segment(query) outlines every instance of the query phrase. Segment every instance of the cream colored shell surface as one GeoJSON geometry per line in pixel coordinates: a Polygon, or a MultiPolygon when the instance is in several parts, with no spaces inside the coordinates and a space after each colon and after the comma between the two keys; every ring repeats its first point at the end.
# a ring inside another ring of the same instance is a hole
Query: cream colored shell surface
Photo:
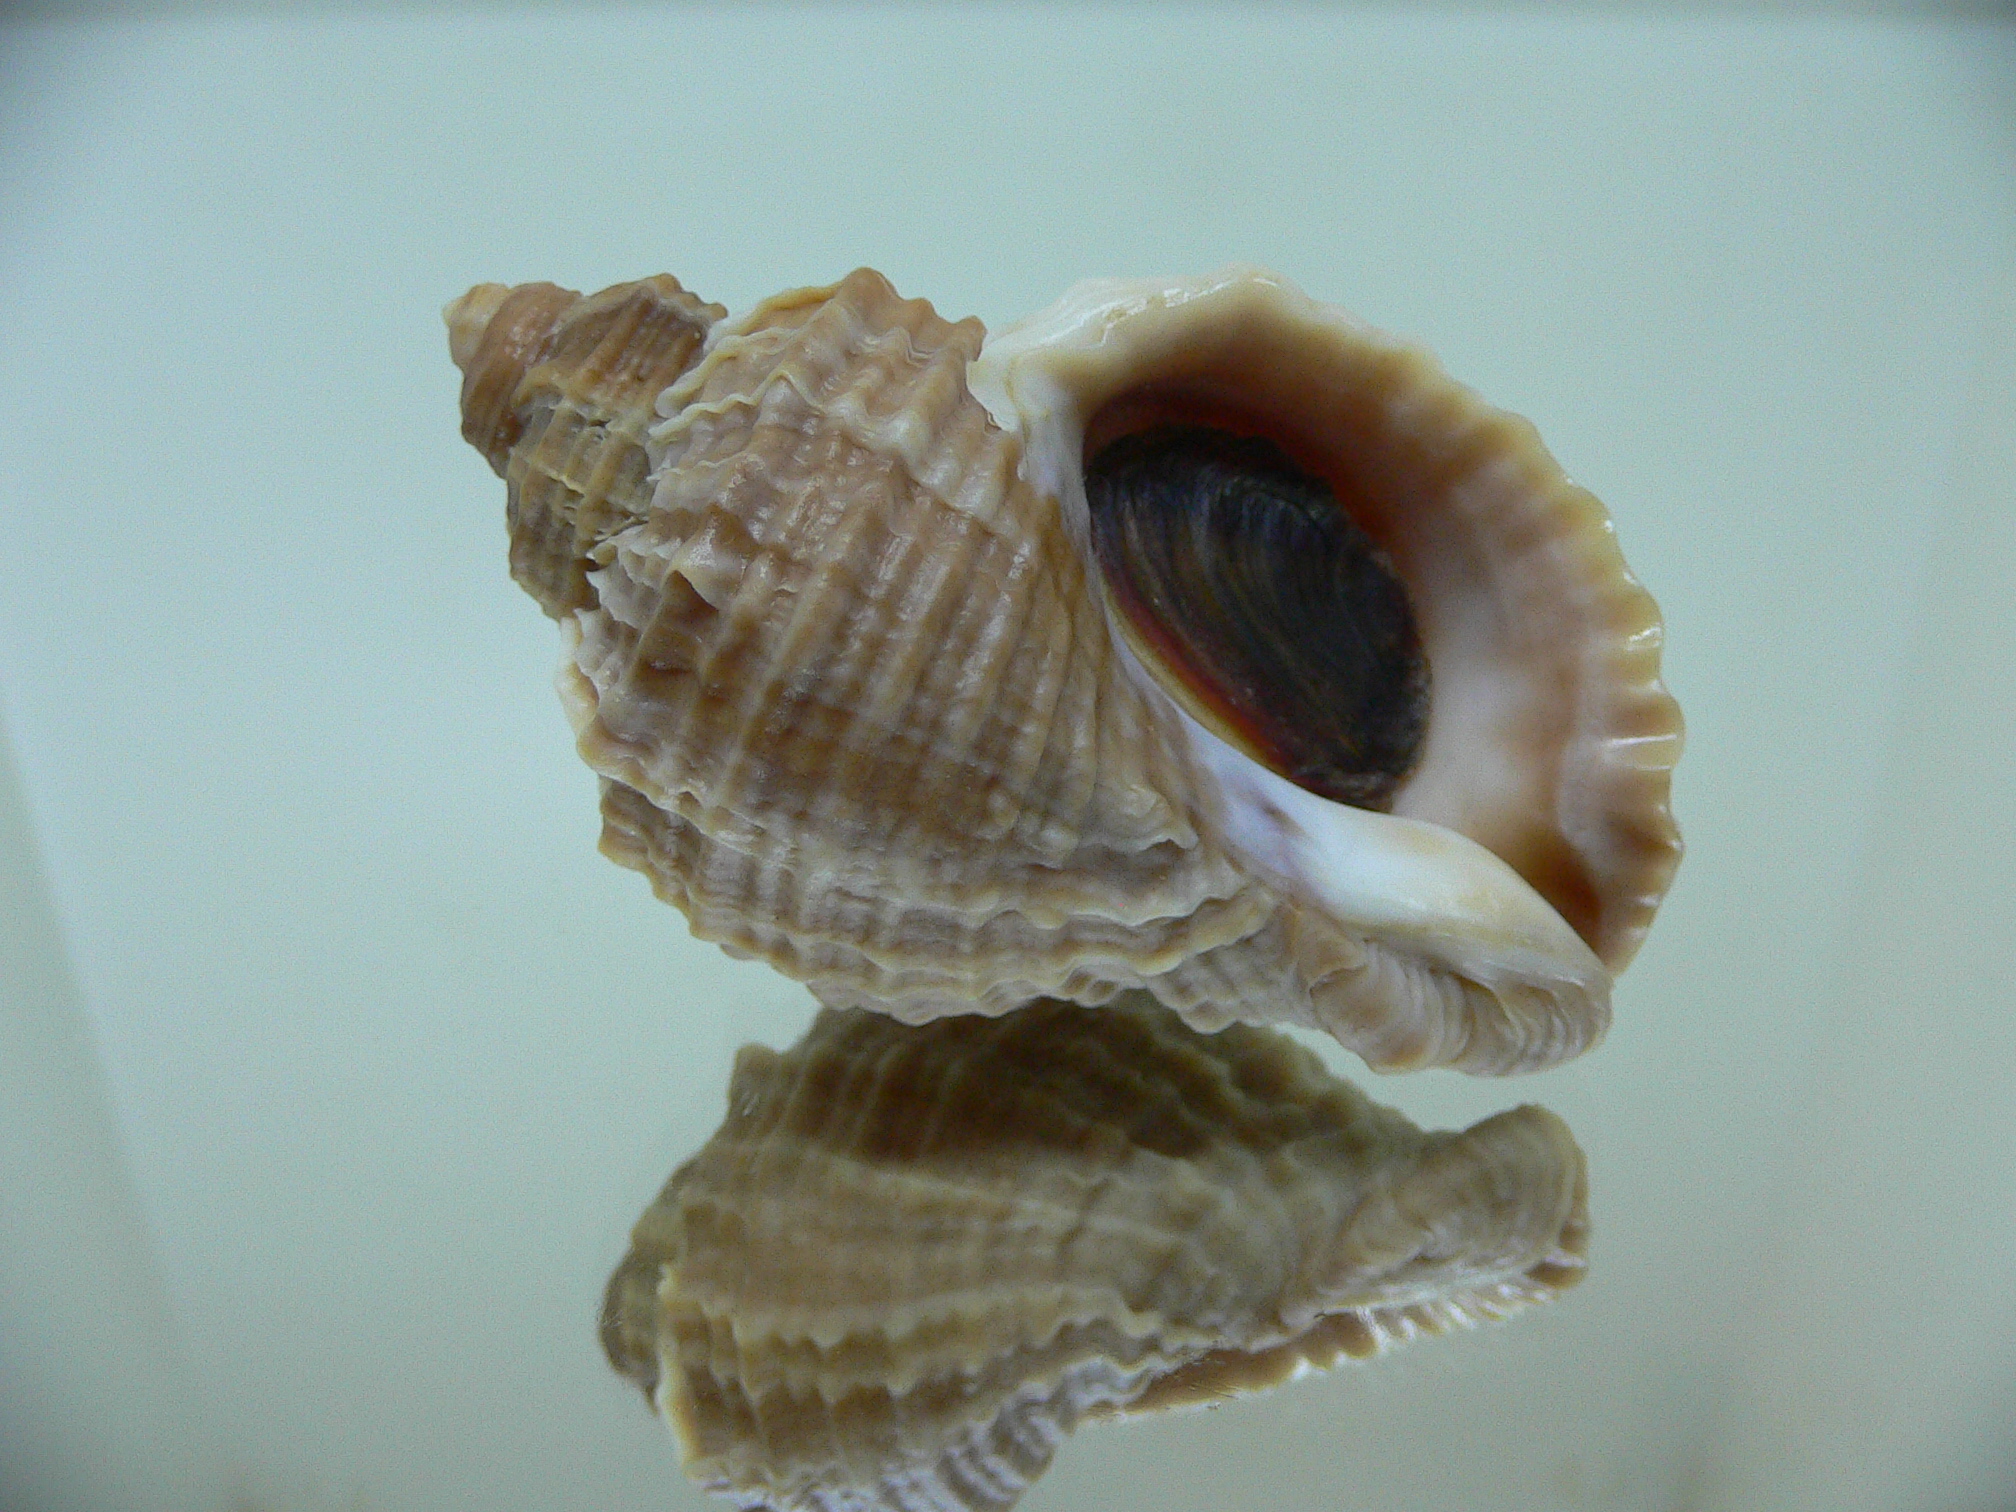
{"type": "MultiPolygon", "coordinates": [[[[553,340],[487,338],[502,291],[477,291],[449,312],[466,393],[513,394],[516,414],[580,414],[564,459],[527,466],[525,440],[485,451],[513,485],[514,569],[563,626],[562,693],[586,760],[604,779],[604,847],[686,912],[697,934],[805,980],[828,1005],[874,1007],[911,1023],[959,1012],[1003,1013],[1040,994],[1095,1004],[1141,987],[1207,1030],[1233,1020],[1316,1024],[1384,1070],[1438,1064],[1496,1073],[1552,1064],[1592,1044],[1608,1022],[1610,975],[1597,949],[1622,962],[1676,853],[1663,796],[1677,726],[1644,720],[1636,747],[1597,727],[1599,749],[1635,751],[1646,774],[1621,821],[1615,761],[1573,763],[1498,737],[1520,722],[1563,723],[1558,700],[1522,714],[1432,719],[1420,813],[1372,814],[1326,802],[1278,780],[1185,715],[1115,627],[1086,547],[1073,450],[1089,409],[1185,346],[1181,329],[1136,323],[1154,339],[1128,348],[1122,315],[1039,320],[984,354],[978,322],[949,323],[864,270],[831,287],[784,294],[731,321],[654,282],[624,289],[677,304],[678,317],[636,319],[640,350],[619,361],[570,331],[573,311],[552,310],[553,340]],[[567,343],[595,350],[594,373],[670,373],[643,439],[648,482],[634,465],[642,387],[568,376],[567,343]],[[1588,903],[1603,852],[1635,824],[1652,836],[1613,909],[1588,903]],[[1474,771],[1448,756],[1466,729],[1495,738],[1474,771]],[[1120,367],[1073,388],[1091,353],[1122,351],[1120,367]],[[523,505],[524,482],[559,475],[538,511],[523,505]]],[[[1441,568],[1429,542],[1399,553],[1412,590],[1484,597],[1426,612],[1431,646],[1478,641],[1437,627],[1486,624],[1548,594],[1529,585],[1509,600],[1479,575],[1441,568]]],[[[1512,422],[1481,424],[1472,408],[1442,469],[1463,498],[1479,478],[1519,481],[1545,457],[1512,422]],[[1525,449],[1496,461],[1490,445],[1508,436],[1525,449]]],[[[1384,356],[1379,404],[1396,415],[1447,408],[1448,381],[1407,389],[1408,358],[1384,356]]],[[[1624,630],[1637,687],[1656,662],[1657,618],[1626,575],[1624,630]]],[[[1606,706],[1602,670],[1620,654],[1600,637],[1565,653],[1596,670],[1571,686],[1568,712],[1606,706]]],[[[1433,672],[1489,710],[1491,679],[1460,657],[1433,672]]],[[[1546,671],[1502,682],[1499,705],[1561,680],[1546,671]]],[[[1571,500],[1614,558],[1599,505],[1571,500]]],[[[1460,530],[1445,529],[1459,560],[1478,553],[1460,530]]],[[[1197,369],[1229,383],[1254,361],[1231,365],[1197,369]]],[[[1513,641],[1546,641],[1550,630],[1514,624],[1513,641]]],[[[1603,555],[1573,540],[1540,556],[1603,555]]],[[[1226,346],[1205,323],[1195,350],[1226,346]]]]}
{"type": "Polygon", "coordinates": [[[872,1013],[827,1011],[788,1053],[748,1047],[737,1061],[725,1124],[646,1211],[607,1292],[602,1335],[613,1364],[640,1385],[677,1432],[689,1475],[745,1506],[799,1512],[961,1512],[1010,1507],[1077,1423],[1105,1415],[1214,1402],[1411,1337],[1510,1313],[1580,1279],[1587,1224],[1583,1158],[1559,1120],[1535,1107],[1499,1115],[1462,1134],[1425,1134],[1323,1071],[1315,1056],[1272,1031],[1235,1027],[1207,1037],[1137,992],[1099,1010],[1045,1000],[997,1020],[966,1015],[915,1028],[872,1013]]]}

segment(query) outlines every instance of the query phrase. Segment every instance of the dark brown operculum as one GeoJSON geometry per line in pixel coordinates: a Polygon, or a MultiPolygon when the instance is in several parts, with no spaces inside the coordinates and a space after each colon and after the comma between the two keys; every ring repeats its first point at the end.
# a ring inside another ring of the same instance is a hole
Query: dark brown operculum
{"type": "Polygon", "coordinates": [[[1420,759],[1428,714],[1429,671],[1406,591],[1390,561],[1348,515],[1327,483],[1297,466],[1271,441],[1199,425],[1163,424],[1116,439],[1089,459],[1085,480],[1095,551],[1111,595],[1153,664],[1203,721],[1277,773],[1327,799],[1382,811],[1420,759]]]}
{"type": "Polygon", "coordinates": [[[585,296],[552,285],[480,286],[448,309],[452,352],[463,373],[463,435],[507,482],[511,574],[555,619],[595,603],[588,577],[595,547],[641,514],[648,500],[645,432],[655,419],[655,398],[697,359],[709,329],[726,311],[700,301],[666,274],[585,296]]]}

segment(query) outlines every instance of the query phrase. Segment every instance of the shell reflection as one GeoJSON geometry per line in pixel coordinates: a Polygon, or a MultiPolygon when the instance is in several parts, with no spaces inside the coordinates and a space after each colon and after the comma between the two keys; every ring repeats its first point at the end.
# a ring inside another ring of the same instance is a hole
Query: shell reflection
{"type": "Polygon", "coordinates": [[[809,1512],[938,1512],[1011,1506],[1081,1421],[1216,1401],[1412,1337],[1515,1312],[1580,1279],[1587,1228],[1584,1159],[1558,1118],[1526,1106],[1457,1133],[1425,1133],[1327,1073],[1309,1051],[1264,1028],[1202,1035],[1138,992],[1099,1010],[1044,1000],[1003,1018],[957,1017],[914,1028],[878,1014],[827,1010],[789,1052],[745,1047],[736,1063],[725,1124],[645,1212],[606,1294],[602,1338],[614,1366],[640,1385],[677,1432],[689,1475],[746,1507],[809,1512]]]}

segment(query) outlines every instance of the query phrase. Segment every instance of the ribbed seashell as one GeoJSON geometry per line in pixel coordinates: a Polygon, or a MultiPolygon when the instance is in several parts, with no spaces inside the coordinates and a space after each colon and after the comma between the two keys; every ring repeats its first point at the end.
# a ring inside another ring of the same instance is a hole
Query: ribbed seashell
{"type": "Polygon", "coordinates": [[[966,1512],[1010,1507],[1081,1421],[1219,1401],[1418,1336],[1510,1314],[1581,1279],[1587,1234],[1585,1162],[1564,1125],[1544,1109],[1521,1107],[1458,1133],[1424,1133],[1324,1071],[1314,1055],[1273,1031],[1240,1026],[1203,1036],[1139,992],[1098,1010],[1046,1000],[1001,1018],[957,1017],[914,1028],[874,1013],[827,1011],[789,1052],[745,1047],[737,1061],[724,1125],[646,1211],[606,1292],[602,1340],[614,1366],[638,1384],[676,1432],[689,1476],[746,1507],[788,1512],[966,1512]]]}
{"type": "Polygon", "coordinates": [[[595,607],[596,596],[587,579],[597,546],[638,519],[650,495],[645,437],[658,395],[696,359],[709,329],[726,311],[700,302],[668,275],[608,289],[588,299],[550,284],[480,285],[456,303],[450,353],[465,375],[462,395],[463,435],[509,483],[510,566],[514,577],[555,619],[595,607]]]}
{"type": "Polygon", "coordinates": [[[1611,969],[1628,959],[1679,854],[1665,799],[1678,719],[1657,679],[1658,617],[1621,562],[1602,507],[1564,479],[1524,423],[1487,409],[1422,358],[1254,271],[1183,285],[1092,285],[983,346],[978,322],[949,323],[864,269],[832,287],[787,293],[723,323],[666,278],[571,302],[549,286],[481,287],[448,311],[470,433],[511,485],[514,572],[563,626],[562,693],[586,760],[603,777],[604,848],[686,912],[697,934],[805,980],[828,1005],[874,1007],[912,1023],[950,1012],[1001,1013],[1042,994],[1095,1004],[1139,986],[1207,1030],[1234,1020],[1315,1024],[1384,1070],[1435,1064],[1502,1073],[1555,1063],[1591,1045],[1608,1023],[1611,969]],[[1082,458],[1093,444],[1162,416],[1205,420],[1276,443],[1330,486],[1405,584],[1429,663],[1425,748],[1380,813],[1323,798],[1277,775],[1191,705],[1114,608],[1090,544],[1082,458]]]}

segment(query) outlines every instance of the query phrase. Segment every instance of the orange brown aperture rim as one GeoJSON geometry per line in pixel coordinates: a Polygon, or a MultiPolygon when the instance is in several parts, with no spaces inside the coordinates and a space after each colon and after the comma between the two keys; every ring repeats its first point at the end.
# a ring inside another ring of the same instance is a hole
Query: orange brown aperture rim
{"type": "MultiPolygon", "coordinates": [[[[1493,851],[1542,895],[1613,972],[1628,964],[1671,880],[1682,850],[1668,802],[1681,742],[1680,712],[1658,676],[1663,628],[1656,605],[1625,565],[1605,506],[1569,480],[1527,421],[1491,406],[1447,375],[1433,357],[1308,298],[1277,275],[1239,266],[1193,281],[1096,282],[995,338],[1016,351],[985,379],[988,390],[1056,402],[1007,369],[1036,361],[1080,432],[1078,467],[1124,436],[1161,424],[1201,425],[1274,443],[1295,465],[1325,482],[1350,518],[1392,562],[1413,604],[1431,669],[1429,735],[1421,766],[1402,784],[1392,812],[1449,827],[1493,851]],[[1485,745],[1520,746],[1534,770],[1526,810],[1465,789],[1463,766],[1480,731],[1485,745]],[[1510,646],[1553,670],[1528,674],[1536,708],[1498,715],[1503,688],[1483,689],[1505,647],[1489,648],[1476,667],[1451,666],[1483,642],[1466,615],[1500,624],[1510,646]],[[1422,602],[1468,571],[1489,601],[1455,615],[1422,602]],[[1469,693],[1480,709],[1442,730],[1444,697],[1469,693]],[[1438,495],[1463,501],[1425,524],[1423,503],[1438,495]],[[1497,519],[1477,510],[1478,493],[1498,495],[1497,519]],[[1282,371],[1303,371],[1298,389],[1282,371]]],[[[1117,630],[1167,694],[1204,728],[1278,774],[1285,771],[1263,736],[1233,719],[1098,571],[1117,630]]]]}

